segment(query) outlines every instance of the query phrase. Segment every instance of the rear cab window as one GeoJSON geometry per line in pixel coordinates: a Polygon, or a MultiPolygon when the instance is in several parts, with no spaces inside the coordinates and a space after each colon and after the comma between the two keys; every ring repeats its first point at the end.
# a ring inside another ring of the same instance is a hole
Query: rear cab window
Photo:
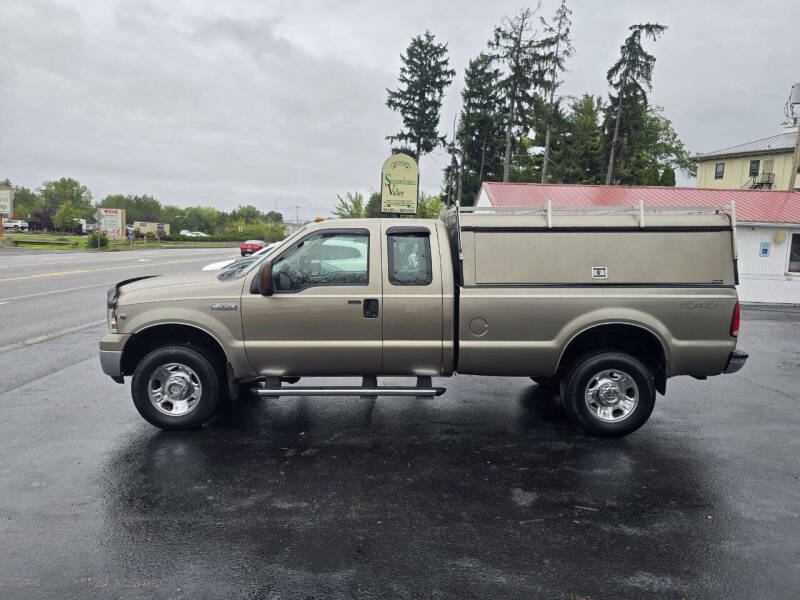
{"type": "Polygon", "coordinates": [[[397,286],[425,286],[430,285],[433,279],[430,239],[430,231],[423,227],[403,227],[391,227],[387,232],[388,264],[388,277],[390,284],[397,286]]]}

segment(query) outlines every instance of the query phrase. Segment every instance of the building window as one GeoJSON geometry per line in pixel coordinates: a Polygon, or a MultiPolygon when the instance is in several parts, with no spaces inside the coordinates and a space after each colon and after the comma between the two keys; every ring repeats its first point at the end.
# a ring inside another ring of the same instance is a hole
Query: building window
{"type": "Polygon", "coordinates": [[[760,164],[760,160],[751,160],[750,163],[749,171],[749,175],[750,177],[754,177],[758,175],[759,174],[760,164]]]}
{"type": "Polygon", "coordinates": [[[392,285],[399,286],[425,286],[432,283],[432,266],[430,242],[430,231],[411,231],[405,232],[401,230],[395,233],[390,230],[388,236],[388,252],[389,280],[392,285]]]}
{"type": "Polygon", "coordinates": [[[717,163],[715,167],[715,179],[722,179],[724,175],[724,169],[725,163],[717,163]]]}
{"type": "Polygon", "coordinates": [[[793,273],[800,273],[800,233],[793,233],[791,237],[790,255],[789,260],[788,272],[793,273]]]}

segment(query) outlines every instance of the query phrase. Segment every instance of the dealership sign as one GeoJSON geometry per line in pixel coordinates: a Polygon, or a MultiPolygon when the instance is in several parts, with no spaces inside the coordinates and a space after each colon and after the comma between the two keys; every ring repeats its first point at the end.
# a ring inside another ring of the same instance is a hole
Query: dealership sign
{"type": "Polygon", "coordinates": [[[13,189],[0,189],[0,216],[9,217],[13,215],[13,189]]]}
{"type": "Polygon", "coordinates": [[[419,175],[418,167],[413,158],[404,154],[396,154],[391,156],[384,162],[381,173],[381,212],[385,213],[406,214],[415,214],[417,210],[419,175]]]}

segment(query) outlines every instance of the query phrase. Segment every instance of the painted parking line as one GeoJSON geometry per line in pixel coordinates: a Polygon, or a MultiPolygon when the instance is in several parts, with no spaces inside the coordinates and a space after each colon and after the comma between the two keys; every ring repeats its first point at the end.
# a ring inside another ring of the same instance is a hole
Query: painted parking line
{"type": "Polygon", "coordinates": [[[14,277],[0,278],[0,282],[15,281],[58,276],[71,275],[123,269],[137,268],[141,268],[145,266],[152,267],[174,264],[205,261],[208,258],[196,258],[194,259],[188,259],[160,262],[162,263],[151,263],[144,265],[138,263],[126,265],[88,269],[77,269],[66,271],[60,271],[19,276],[14,277]]]}

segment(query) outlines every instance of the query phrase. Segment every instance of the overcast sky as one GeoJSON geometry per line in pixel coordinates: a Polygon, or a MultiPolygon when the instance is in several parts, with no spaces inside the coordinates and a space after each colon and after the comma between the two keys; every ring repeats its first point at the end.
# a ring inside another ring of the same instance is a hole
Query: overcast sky
{"type": "MultiPolygon", "coordinates": [[[[411,37],[429,29],[449,45],[451,65],[459,73],[447,93],[440,126],[449,133],[460,102],[464,66],[483,48],[495,24],[522,6],[522,1],[384,2],[220,1],[1,0],[0,17],[0,177],[33,188],[45,180],[71,175],[89,187],[97,200],[111,193],[153,194],[164,203],[232,208],[240,204],[254,204],[265,211],[276,207],[291,219],[298,208],[302,219],[330,213],[337,192],[378,189],[380,165],[389,153],[385,136],[397,132],[400,119],[385,107],[386,87],[395,87],[401,56],[411,37]]],[[[708,151],[779,133],[790,85],[800,80],[800,10],[796,0],[695,2],[571,0],[575,55],[569,62],[561,94],[608,94],[605,76],[631,23],[653,21],[670,26],[663,38],[649,47],[657,58],[651,102],[661,105],[691,152],[708,151]]],[[[422,189],[437,193],[446,156],[440,150],[421,161],[422,189]]],[[[545,0],[541,13],[550,16],[559,0],[545,0]]]]}

